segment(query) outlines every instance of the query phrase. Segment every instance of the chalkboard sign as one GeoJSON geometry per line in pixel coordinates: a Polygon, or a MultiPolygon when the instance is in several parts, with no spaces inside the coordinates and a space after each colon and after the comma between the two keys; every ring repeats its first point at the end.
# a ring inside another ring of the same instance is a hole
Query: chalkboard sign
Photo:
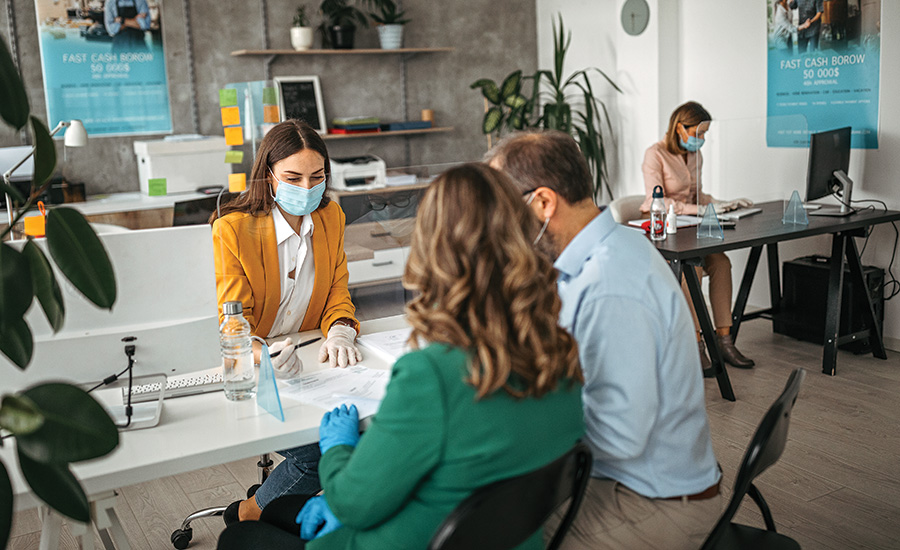
{"type": "Polygon", "coordinates": [[[300,76],[298,77],[275,77],[274,81],[279,91],[279,109],[282,121],[293,118],[305,121],[314,129],[323,134],[327,133],[326,117],[325,117],[319,80],[317,76],[300,76]]]}

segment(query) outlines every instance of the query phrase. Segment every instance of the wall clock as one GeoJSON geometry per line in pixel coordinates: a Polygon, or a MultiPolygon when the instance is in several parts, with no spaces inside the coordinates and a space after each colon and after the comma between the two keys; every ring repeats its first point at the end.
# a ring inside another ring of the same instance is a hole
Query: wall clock
{"type": "Polygon", "coordinates": [[[622,7],[621,18],[621,24],[626,33],[633,36],[640,35],[646,28],[649,22],[650,14],[650,10],[646,0],[627,0],[622,7]]]}

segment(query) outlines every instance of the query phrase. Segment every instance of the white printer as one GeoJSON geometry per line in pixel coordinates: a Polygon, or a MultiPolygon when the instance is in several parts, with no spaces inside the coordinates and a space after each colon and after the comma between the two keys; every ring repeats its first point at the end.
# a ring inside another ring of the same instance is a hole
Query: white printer
{"type": "Polygon", "coordinates": [[[331,158],[331,184],[334,189],[347,190],[357,190],[384,187],[386,179],[386,165],[383,160],[373,155],[364,155],[355,157],[331,158]]]}

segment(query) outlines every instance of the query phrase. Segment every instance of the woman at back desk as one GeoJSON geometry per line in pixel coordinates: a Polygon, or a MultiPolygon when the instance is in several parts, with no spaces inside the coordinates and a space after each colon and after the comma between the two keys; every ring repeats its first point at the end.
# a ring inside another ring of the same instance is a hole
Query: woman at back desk
{"type": "MultiPolygon", "coordinates": [[[[641,207],[642,212],[649,216],[653,188],[660,185],[663,189],[667,210],[672,204],[676,214],[703,215],[708,207],[714,208],[717,214],[743,207],[752,206],[752,201],[743,198],[732,201],[720,201],[703,192],[699,179],[702,162],[701,146],[712,119],[710,114],[697,102],[688,102],[675,109],[671,116],[666,134],[663,140],[652,145],[646,151],[642,167],[646,198],[641,207]]],[[[724,360],[732,366],[740,368],[753,368],[754,362],[742,354],[734,344],[730,331],[732,324],[731,312],[732,284],[731,264],[725,253],[715,253],[703,257],[703,268],[697,267],[698,279],[705,268],[709,276],[709,299],[712,310],[718,345],[724,360]]],[[[702,337],[696,312],[685,282],[682,277],[682,285],[694,321],[702,367],[705,371],[711,364],[702,337]]]]}
{"type": "MultiPolygon", "coordinates": [[[[298,120],[287,120],[271,129],[260,144],[252,171],[248,189],[212,216],[217,289],[221,320],[223,303],[240,300],[254,336],[268,338],[320,328],[327,337],[319,352],[319,361],[329,361],[332,367],[354,364],[362,358],[354,343],[359,327],[347,285],[348,274],[344,243],[345,217],[340,207],[325,195],[330,167],[328,153],[321,136],[307,124],[298,120]]],[[[232,504],[224,515],[225,523],[258,518],[262,508],[276,497],[286,494],[313,494],[319,490],[317,468],[319,449],[315,444],[279,452],[285,457],[252,497],[232,504]]],[[[272,359],[277,377],[290,377],[300,373],[302,365],[289,337],[269,346],[270,353],[285,351],[272,359]]],[[[254,359],[259,363],[260,345],[254,340],[254,359]]]]}

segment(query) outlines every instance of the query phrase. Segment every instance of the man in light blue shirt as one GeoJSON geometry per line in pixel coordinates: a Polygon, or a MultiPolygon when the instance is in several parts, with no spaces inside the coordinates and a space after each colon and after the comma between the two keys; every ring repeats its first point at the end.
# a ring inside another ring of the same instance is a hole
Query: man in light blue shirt
{"type": "Polygon", "coordinates": [[[558,255],[555,266],[559,272],[558,289],[562,302],[560,324],[575,336],[585,378],[583,397],[588,440],[594,455],[592,476],[583,504],[562,548],[698,548],[719,517],[722,506],[719,484],[721,477],[712,448],[705,406],[701,368],[690,313],[681,288],[660,254],[641,233],[615,223],[609,211],[602,212],[593,204],[590,172],[573,138],[561,132],[517,133],[503,140],[489,154],[489,163],[509,175],[544,225],[537,244],[558,255]]]}

